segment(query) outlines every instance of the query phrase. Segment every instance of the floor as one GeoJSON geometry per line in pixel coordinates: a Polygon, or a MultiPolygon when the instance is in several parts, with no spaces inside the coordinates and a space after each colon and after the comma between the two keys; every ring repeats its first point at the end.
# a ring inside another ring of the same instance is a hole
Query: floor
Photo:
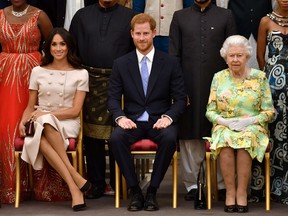
{"type": "MultiPolygon", "coordinates": [[[[129,212],[126,208],[129,202],[121,200],[121,206],[118,210],[114,206],[114,196],[105,196],[96,200],[86,200],[87,208],[86,210],[79,212],[73,212],[71,208],[71,202],[51,202],[29,201],[20,202],[20,206],[17,210],[13,205],[2,204],[2,208],[0,208],[0,216],[6,216],[10,215],[17,216],[29,216],[34,215],[49,216],[58,215],[64,216],[79,215],[83,216],[98,215],[108,216],[112,215],[123,216],[131,216],[129,215],[138,216],[146,215],[171,216],[183,216],[210,215],[217,216],[228,215],[223,210],[224,203],[219,201],[213,201],[211,210],[194,210],[194,201],[185,201],[184,198],[186,191],[180,177],[178,178],[178,209],[172,209],[172,177],[170,168],[169,168],[158,192],[158,201],[160,208],[160,210],[156,212],[148,212],[144,211],[134,212],[129,212]]],[[[271,202],[271,211],[265,211],[265,202],[261,203],[253,203],[249,205],[249,212],[244,215],[250,216],[270,215],[270,214],[274,216],[287,215],[288,205],[278,204],[280,203],[271,202]]],[[[178,175],[180,176],[180,170],[178,175]]]]}

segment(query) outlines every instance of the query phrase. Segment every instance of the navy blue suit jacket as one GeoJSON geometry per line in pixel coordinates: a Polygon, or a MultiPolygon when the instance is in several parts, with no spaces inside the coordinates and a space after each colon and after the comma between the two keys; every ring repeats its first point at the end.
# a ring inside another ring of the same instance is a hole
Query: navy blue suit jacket
{"type": "Polygon", "coordinates": [[[147,94],[145,98],[137,57],[136,50],[135,50],[115,60],[114,62],[110,79],[108,94],[108,108],[113,117],[114,121],[118,116],[125,116],[134,121],[146,110],[149,114],[150,120],[155,121],[160,118],[162,114],[165,114],[172,118],[174,123],[176,122],[185,109],[186,103],[186,95],[184,89],[184,84],[181,67],[177,59],[176,58],[158,50],[155,50],[155,52],[150,75],[148,85],[147,94]],[[124,97],[124,110],[122,110],[121,103],[122,94],[124,97]]]}

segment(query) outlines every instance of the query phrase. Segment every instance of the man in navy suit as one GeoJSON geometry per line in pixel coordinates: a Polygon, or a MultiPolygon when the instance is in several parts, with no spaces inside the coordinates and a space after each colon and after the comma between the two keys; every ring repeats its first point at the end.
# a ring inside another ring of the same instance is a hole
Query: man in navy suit
{"type": "Polygon", "coordinates": [[[138,14],[131,20],[131,35],[137,49],[115,60],[113,66],[109,84],[108,97],[108,108],[113,117],[113,119],[117,125],[110,138],[110,148],[125,178],[130,189],[130,196],[131,200],[128,210],[131,211],[145,210],[152,211],[159,209],[156,199],[156,192],[167,170],[176,149],[177,135],[177,127],[176,123],[179,117],[184,111],[186,104],[186,95],[184,91],[184,83],[181,68],[177,59],[165,53],[155,49],[153,45],[153,39],[156,33],[156,23],[154,19],[147,14],[138,14]],[[134,167],[134,163],[130,153],[130,145],[143,138],[147,138],[152,140],[159,145],[154,162],[150,185],[148,187],[145,201],[138,183],[134,167]],[[142,82],[142,66],[144,57],[147,57],[147,70],[150,75],[148,83],[147,92],[145,92],[142,82]],[[122,94],[124,97],[124,108],[122,111],[121,102],[122,94]]]}

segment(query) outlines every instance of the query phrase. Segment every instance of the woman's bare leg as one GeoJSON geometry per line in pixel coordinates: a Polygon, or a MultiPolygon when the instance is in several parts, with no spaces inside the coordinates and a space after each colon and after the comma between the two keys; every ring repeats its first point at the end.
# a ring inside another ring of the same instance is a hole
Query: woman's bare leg
{"type": "Polygon", "coordinates": [[[69,188],[70,192],[72,196],[72,206],[84,203],[84,199],[83,194],[80,190],[78,186],[75,182],[63,161],[59,156],[57,152],[53,149],[51,145],[48,141],[44,135],[41,137],[40,146],[40,151],[48,162],[60,175],[65,181],[67,184],[69,188]]]}
{"type": "Polygon", "coordinates": [[[239,205],[246,206],[247,204],[247,191],[250,178],[251,174],[251,171],[252,161],[251,157],[247,151],[243,149],[239,149],[238,151],[237,149],[237,180],[238,184],[237,189],[237,204],[239,205]]]}
{"type": "Polygon", "coordinates": [[[220,166],[224,181],[226,188],[226,199],[225,203],[227,206],[236,204],[236,199],[235,201],[236,196],[235,177],[235,158],[234,149],[233,149],[229,147],[224,147],[226,148],[222,148],[220,154],[220,166]]]}
{"type": "Polygon", "coordinates": [[[72,165],[63,146],[64,146],[62,137],[58,131],[50,125],[49,124],[45,124],[44,127],[43,134],[51,146],[61,159],[62,161],[65,165],[75,182],[79,189],[80,188],[86,183],[86,181],[75,169],[72,165]]]}

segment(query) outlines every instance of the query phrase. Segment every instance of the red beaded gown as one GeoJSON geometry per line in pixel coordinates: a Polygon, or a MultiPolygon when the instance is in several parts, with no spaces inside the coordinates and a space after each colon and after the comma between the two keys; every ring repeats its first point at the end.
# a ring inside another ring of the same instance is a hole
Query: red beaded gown
{"type": "MultiPolygon", "coordinates": [[[[28,90],[30,75],[32,68],[40,64],[41,56],[39,49],[41,38],[41,33],[37,25],[38,18],[41,11],[39,10],[32,15],[24,24],[13,24],[8,22],[5,17],[4,11],[0,9],[0,40],[2,51],[0,54],[0,140],[0,199],[2,203],[13,203],[15,200],[15,169],[14,146],[14,139],[19,136],[18,127],[23,112],[27,105],[29,94],[28,90]]],[[[36,199],[45,200],[61,200],[70,199],[70,194],[66,186],[58,183],[63,182],[58,174],[49,166],[45,166],[43,170],[34,173],[34,189],[36,199]],[[59,198],[57,194],[61,194],[59,198]],[[51,186],[50,182],[54,183],[51,186]],[[56,189],[56,183],[58,188],[56,189]]],[[[29,195],[28,190],[28,180],[26,170],[27,163],[21,162],[21,198],[24,199],[29,195]]]]}

